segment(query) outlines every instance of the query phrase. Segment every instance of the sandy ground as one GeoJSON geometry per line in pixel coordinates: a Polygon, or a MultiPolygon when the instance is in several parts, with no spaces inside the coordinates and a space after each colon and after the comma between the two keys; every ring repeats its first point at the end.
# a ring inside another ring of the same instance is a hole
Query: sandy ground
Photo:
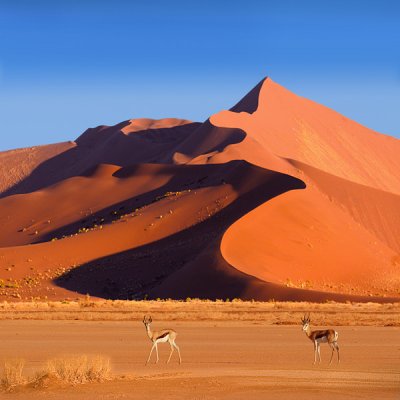
{"type": "MultiPolygon", "coordinates": [[[[171,327],[178,331],[177,342],[181,348],[183,363],[178,365],[175,353],[170,365],[165,364],[169,349],[168,345],[160,345],[160,361],[158,365],[152,363],[146,367],[144,363],[151,348],[141,321],[46,321],[5,320],[0,322],[0,360],[18,357],[26,359],[26,374],[41,368],[47,359],[68,354],[100,354],[111,358],[113,372],[119,379],[104,383],[83,385],[74,387],[52,387],[44,390],[22,389],[14,393],[0,393],[0,398],[19,399],[146,399],[270,399],[400,399],[400,327],[338,327],[342,361],[328,366],[329,352],[327,345],[322,346],[322,365],[312,366],[313,354],[312,344],[298,326],[274,326],[252,321],[219,321],[173,322],[171,327]]],[[[168,323],[155,323],[153,329],[168,327],[168,323]]]]}

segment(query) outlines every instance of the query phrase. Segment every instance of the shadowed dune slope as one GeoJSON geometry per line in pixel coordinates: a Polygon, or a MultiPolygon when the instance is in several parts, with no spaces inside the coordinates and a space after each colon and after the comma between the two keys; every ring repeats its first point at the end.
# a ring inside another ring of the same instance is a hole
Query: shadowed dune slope
{"type": "Polygon", "coordinates": [[[267,78],[261,80],[258,84],[233,107],[229,110],[237,113],[244,112],[252,114],[257,110],[259,103],[259,99],[261,90],[267,78]]]}
{"type": "MultiPolygon", "coordinates": [[[[46,151],[36,163],[29,163],[29,167],[19,166],[14,167],[22,177],[7,184],[7,177],[11,172],[12,164],[1,152],[0,162],[5,159],[0,166],[4,175],[1,176],[0,183],[5,189],[2,196],[31,192],[39,190],[68,178],[84,174],[88,169],[93,168],[100,164],[112,164],[120,166],[142,163],[157,163],[166,162],[172,160],[173,150],[177,144],[184,140],[188,133],[200,125],[189,121],[169,118],[161,120],[142,119],[125,121],[114,126],[103,126],[88,129],[74,142],[66,144],[53,145],[59,151],[50,153],[53,147],[45,145],[46,151]],[[22,168],[28,170],[23,174],[18,171],[22,168]]],[[[31,159],[32,148],[19,150],[22,159],[31,159]]]]}
{"type": "Polygon", "coordinates": [[[13,299],[78,297],[87,294],[104,298],[184,297],[298,300],[367,300],[392,301],[400,297],[400,199],[400,141],[368,129],[323,106],[295,95],[267,78],[262,81],[231,109],[213,115],[203,123],[171,118],[160,120],[142,119],[128,120],[114,126],[102,126],[87,130],[73,142],[0,153],[0,272],[0,297],[13,299]]]}
{"type": "Polygon", "coordinates": [[[66,152],[74,146],[74,142],[66,142],[49,145],[32,147],[0,152],[0,198],[6,194],[12,193],[12,189],[28,178],[33,171],[48,160],[55,157],[64,152],[66,152]]]}
{"type": "MultiPolygon", "coordinates": [[[[259,168],[242,161],[236,161],[225,164],[169,166],[152,165],[118,170],[112,173],[119,184],[134,187],[133,181],[141,175],[150,180],[154,190],[141,186],[144,192],[137,191],[134,196],[120,202],[115,215],[113,210],[109,219],[109,208],[98,210],[87,216],[92,222],[104,219],[102,226],[95,226],[88,231],[77,235],[73,234],[62,240],[40,243],[32,246],[4,247],[1,253],[1,263],[12,267],[3,275],[17,280],[22,286],[18,291],[27,297],[40,293],[42,287],[36,284],[38,280],[55,279],[58,288],[52,287],[47,295],[65,297],[66,293],[87,293],[103,297],[120,298],[139,297],[154,290],[161,290],[165,279],[192,262],[196,255],[208,251],[209,246],[218,249],[222,234],[231,223],[256,206],[289,190],[304,188],[304,184],[296,178],[259,168]],[[134,212],[130,211],[139,197],[142,202],[134,212]],[[153,181],[156,175],[163,177],[156,185],[153,181]],[[31,285],[23,286],[23,282],[35,282],[31,285]]],[[[99,188],[94,181],[89,185],[81,179],[97,180],[99,175],[95,174],[89,178],[75,178],[47,189],[43,194],[56,197],[51,200],[55,202],[73,185],[75,191],[77,186],[84,185],[89,200],[93,191],[99,194],[99,188]]],[[[197,280],[198,290],[208,296],[209,282],[197,280]]],[[[231,288],[230,295],[241,296],[241,290],[231,288]]],[[[224,262],[224,272],[228,277],[232,268],[224,262]]],[[[82,193],[82,186],[76,193],[82,193]]],[[[215,291],[212,298],[219,295],[215,291]]],[[[113,191],[119,190],[115,185],[113,191]]],[[[16,199],[22,196],[12,196],[16,199]]]]}

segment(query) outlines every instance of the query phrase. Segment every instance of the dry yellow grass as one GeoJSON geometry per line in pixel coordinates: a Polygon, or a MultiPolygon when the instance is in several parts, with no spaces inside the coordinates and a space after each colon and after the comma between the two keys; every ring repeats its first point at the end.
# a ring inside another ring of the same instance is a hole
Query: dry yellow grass
{"type": "Polygon", "coordinates": [[[111,379],[110,359],[99,355],[91,357],[84,355],[77,355],[57,358],[47,361],[45,368],[37,373],[32,377],[24,377],[23,372],[25,361],[22,359],[16,359],[6,360],[4,364],[3,375],[1,379],[1,386],[7,391],[11,391],[16,388],[28,385],[37,388],[41,388],[46,387],[46,382],[53,381],[72,385],[89,383],[94,382],[101,382],[111,379]]]}
{"type": "Polygon", "coordinates": [[[320,325],[333,324],[337,325],[384,326],[400,326],[400,303],[337,303],[333,302],[323,303],[293,302],[256,302],[235,300],[229,301],[219,300],[215,301],[192,299],[184,301],[163,300],[153,301],[107,301],[101,300],[93,301],[88,298],[82,301],[0,303],[0,319],[4,320],[19,319],[42,320],[78,320],[109,321],[142,320],[144,314],[150,314],[159,321],[253,321],[273,325],[287,325],[298,324],[301,318],[305,312],[311,312],[313,325],[320,325]]]}
{"type": "Polygon", "coordinates": [[[12,359],[4,361],[3,375],[1,379],[1,384],[4,389],[9,390],[13,389],[15,387],[25,384],[26,380],[23,376],[23,371],[25,363],[24,359],[12,359]]]}
{"type": "Polygon", "coordinates": [[[53,376],[60,381],[72,384],[81,384],[91,382],[100,382],[110,378],[111,374],[110,359],[100,356],[89,357],[86,355],[78,355],[76,356],[62,357],[50,360],[47,363],[46,369],[40,373],[42,376],[47,375],[53,376]]]}

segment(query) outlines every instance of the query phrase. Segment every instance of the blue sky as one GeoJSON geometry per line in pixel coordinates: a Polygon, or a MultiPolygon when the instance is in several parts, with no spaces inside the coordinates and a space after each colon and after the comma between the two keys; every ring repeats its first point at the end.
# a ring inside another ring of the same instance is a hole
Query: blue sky
{"type": "Polygon", "coordinates": [[[219,110],[231,107],[264,77],[268,76],[296,93],[326,105],[375,130],[400,137],[400,1],[252,1],[170,1],[20,0],[0,0],[0,150],[75,139],[86,128],[104,124],[113,124],[131,118],[148,117],[153,118],[178,117],[201,121],[219,110]]]}

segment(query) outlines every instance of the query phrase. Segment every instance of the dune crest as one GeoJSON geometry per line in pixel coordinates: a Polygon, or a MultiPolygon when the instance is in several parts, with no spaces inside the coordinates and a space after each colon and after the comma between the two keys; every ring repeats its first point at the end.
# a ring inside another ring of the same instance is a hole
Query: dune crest
{"type": "Polygon", "coordinates": [[[400,194],[400,176],[398,172],[400,168],[400,141],[392,137],[377,133],[347,118],[328,108],[294,94],[267,78],[259,90],[258,109],[251,113],[243,111],[223,111],[212,116],[209,120],[216,126],[228,128],[238,128],[242,129],[262,146],[282,158],[295,160],[309,165],[336,176],[355,182],[394,193],[400,194]]]}
{"type": "Polygon", "coordinates": [[[321,105],[298,96],[266,77],[230,110],[220,111],[202,123],[172,118],[157,120],[145,118],[128,120],[115,125],[88,129],[73,142],[64,143],[0,153],[0,222],[2,226],[0,233],[0,294],[4,299],[61,298],[90,295],[105,298],[184,297],[296,300],[346,300],[391,302],[400,299],[400,216],[400,141],[368,129],[321,105]]]}

